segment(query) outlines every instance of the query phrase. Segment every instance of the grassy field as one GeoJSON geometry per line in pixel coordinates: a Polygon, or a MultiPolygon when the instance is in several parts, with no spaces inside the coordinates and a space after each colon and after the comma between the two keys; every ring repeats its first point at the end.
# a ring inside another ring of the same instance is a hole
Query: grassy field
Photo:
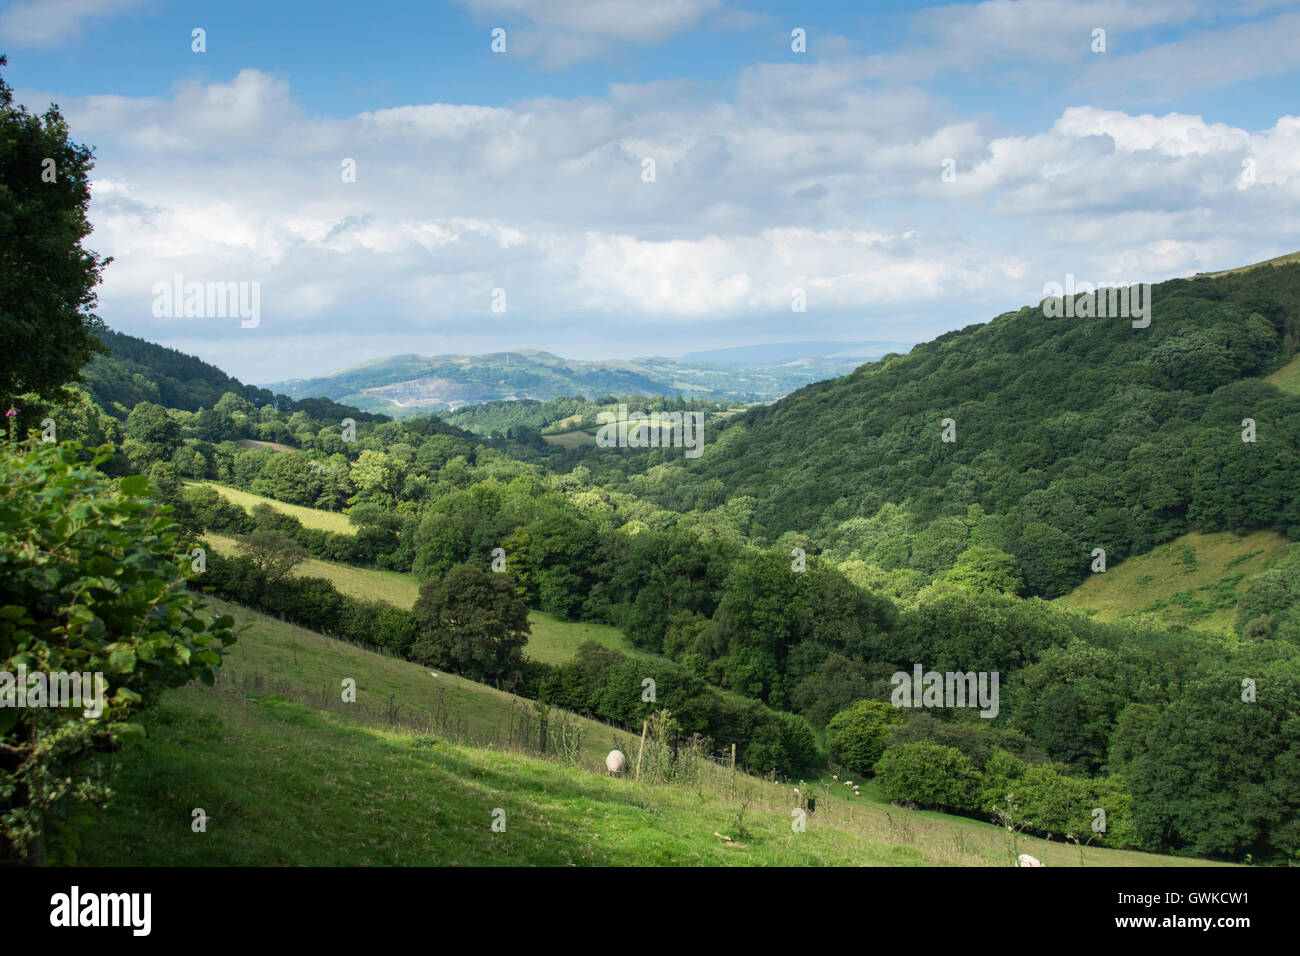
{"type": "Polygon", "coordinates": [[[1218,276],[1234,274],[1267,265],[1278,266],[1300,261],[1300,252],[1286,254],[1253,264],[1232,269],[1209,273],[1197,273],[1197,276],[1218,276]]]}
{"type": "Polygon", "coordinates": [[[289,504],[210,481],[185,480],[186,485],[207,485],[213,488],[228,500],[248,510],[258,504],[266,504],[277,511],[293,516],[305,527],[345,534],[353,534],[356,530],[345,515],[338,513],[289,504]]]}
{"type": "MultiPolygon", "coordinates": [[[[342,706],[342,681],[349,676],[357,681],[357,710],[387,725],[397,721],[411,726],[433,728],[450,737],[504,746],[510,740],[512,720],[519,720],[519,710],[532,707],[531,701],[472,681],[358,647],[230,603],[209,598],[218,610],[233,615],[239,624],[251,626],[229,650],[223,675],[243,689],[262,687],[320,706],[342,706]]],[[[616,736],[625,746],[630,745],[630,736],[595,721],[579,719],[583,730],[583,762],[593,768],[600,767],[616,736]]]]}
{"type": "Polygon", "coordinates": [[[558,434],[545,434],[541,437],[546,443],[562,447],[566,449],[571,449],[585,445],[593,445],[596,441],[595,435],[581,430],[577,430],[558,434]]]}
{"type": "Polygon", "coordinates": [[[1300,355],[1285,366],[1266,377],[1265,381],[1271,382],[1280,390],[1288,394],[1300,395],[1300,355]]]}
{"type": "Polygon", "coordinates": [[[1141,556],[1134,557],[1092,576],[1059,602],[1074,608],[1094,613],[1099,620],[1113,621],[1129,615],[1148,614],[1165,624],[1182,624],[1204,630],[1231,632],[1236,615],[1236,602],[1247,581],[1285,555],[1289,546],[1287,539],[1274,532],[1261,531],[1242,536],[1229,532],[1209,534],[1188,533],[1141,556]]]}
{"type": "MultiPolygon", "coordinates": [[[[617,628],[597,624],[561,620],[541,611],[533,610],[528,613],[532,630],[526,652],[530,658],[547,663],[557,664],[571,659],[579,646],[586,641],[593,640],[633,656],[652,656],[636,649],[617,628]]],[[[379,599],[403,608],[412,608],[418,596],[419,582],[413,575],[397,572],[363,568],[310,558],[294,570],[297,576],[321,577],[331,581],[341,593],[364,600],[379,599]]],[[[204,535],[217,554],[228,555],[235,552],[235,540],[229,537],[209,532],[204,535]]]]}
{"type": "Polygon", "coordinates": [[[591,721],[579,766],[531,757],[509,748],[453,743],[443,734],[388,725],[362,702],[391,695],[402,708],[433,713],[440,688],[454,695],[467,720],[486,725],[511,708],[510,696],[356,648],[239,608],[221,606],[253,626],[232,649],[225,673],[213,690],[196,685],[169,692],[148,719],[149,743],[105,758],[113,770],[114,804],[84,837],[79,863],[93,865],[1009,865],[1016,852],[1028,852],[1051,866],[1199,865],[1203,861],[1093,848],[1086,849],[1008,834],[993,825],[824,794],[802,833],[792,829],[790,788],[738,775],[733,799],[728,772],[708,765],[693,782],[659,783],[608,778],[595,769],[615,732],[591,721]],[[357,679],[358,704],[327,706],[345,675],[357,679]],[[206,833],[191,830],[192,810],[202,808],[208,819],[206,833]],[[491,827],[497,810],[504,812],[505,831],[491,827]]]}
{"type": "Polygon", "coordinates": [[[629,656],[653,657],[634,647],[620,630],[609,626],[591,623],[562,620],[540,611],[529,611],[529,619],[532,629],[526,653],[531,658],[545,663],[558,664],[571,659],[580,645],[587,641],[594,641],[623,652],[629,656]]]}
{"type": "MultiPolygon", "coordinates": [[[[414,576],[400,572],[363,568],[309,557],[293,571],[295,575],[301,577],[321,577],[331,581],[340,592],[364,600],[382,600],[403,608],[411,608],[418,597],[419,583],[414,576]]],[[[218,554],[225,556],[235,553],[236,542],[233,538],[207,531],[203,536],[218,554]]]]}
{"type": "Polygon", "coordinates": [[[282,443],[247,439],[240,439],[237,444],[246,449],[256,449],[269,448],[278,451],[299,453],[299,449],[293,447],[282,443]]]}

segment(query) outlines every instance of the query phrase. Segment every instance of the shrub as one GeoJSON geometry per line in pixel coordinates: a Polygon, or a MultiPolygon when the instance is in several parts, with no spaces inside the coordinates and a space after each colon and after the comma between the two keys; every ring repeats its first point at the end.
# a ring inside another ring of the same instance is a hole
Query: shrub
{"type": "Polygon", "coordinates": [[[912,743],[889,748],[876,765],[875,773],[885,795],[893,802],[909,801],[927,809],[968,812],[974,807],[981,776],[967,756],[956,749],[928,743],[912,743]]]}
{"type": "Polygon", "coordinates": [[[890,727],[901,722],[903,718],[896,708],[887,703],[863,699],[831,718],[827,728],[827,742],[831,759],[860,773],[870,774],[886,749],[890,727]]]}
{"type": "Polygon", "coordinates": [[[183,586],[191,571],[175,521],[146,497],[151,494],[144,476],[126,477],[114,488],[96,468],[112,451],[102,447],[89,465],[77,463],[78,444],[36,445],[29,450],[0,449],[0,672],[72,672],[104,675],[103,714],[84,719],[81,709],[0,707],[0,847],[19,857],[42,855],[45,830],[65,822],[71,803],[101,801],[108,793],[91,775],[90,754],[144,736],[138,712],[157,702],[163,690],[198,678],[209,684],[222,659],[218,648],[234,642],[231,618],[202,616],[203,604],[183,586]]]}

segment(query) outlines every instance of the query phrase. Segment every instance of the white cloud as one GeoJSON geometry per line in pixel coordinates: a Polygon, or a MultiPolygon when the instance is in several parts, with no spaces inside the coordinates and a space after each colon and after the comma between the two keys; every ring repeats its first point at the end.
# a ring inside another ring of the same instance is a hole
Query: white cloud
{"type": "Polygon", "coordinates": [[[1209,89],[1218,89],[1248,80],[1292,72],[1296,66],[1295,51],[1300,44],[1300,14],[1287,13],[1266,21],[1247,23],[1216,30],[1204,30],[1163,45],[1124,53],[1122,49],[1104,61],[1099,58],[1089,63],[1079,81],[1081,87],[1107,92],[1112,95],[1120,91],[1131,98],[1162,101],[1209,89]]]}
{"type": "Polygon", "coordinates": [[[25,0],[11,6],[0,15],[0,39],[19,46],[40,47],[56,46],[80,36],[90,20],[107,18],[143,6],[148,0],[25,0]]]}
{"type": "Polygon", "coordinates": [[[111,325],[159,340],[245,343],[230,371],[263,382],[322,369],[299,366],[340,336],[413,342],[388,351],[429,351],[472,336],[501,348],[529,343],[587,357],[673,350],[651,345],[668,328],[689,336],[742,323],[748,335],[917,339],[1037,299],[1043,283],[1073,273],[1138,281],[1240,264],[1300,243],[1300,119],[1287,117],[1256,133],[1193,115],[1071,107],[1032,135],[1008,136],[945,110],[918,89],[871,89],[852,68],[822,63],[799,74],[765,66],[743,71],[733,104],[702,99],[680,83],[616,87],[604,98],[528,100],[502,107],[420,104],[336,118],[306,116],[282,79],[247,69],[226,83],[181,85],[166,99],[95,97],[62,101],[75,137],[99,145],[89,247],[117,258],[107,272],[100,312],[111,325]],[[262,324],[255,333],[218,320],[153,320],[150,286],[179,272],[192,279],[262,282],[262,324]],[[302,349],[278,355],[249,336],[302,341],[302,349]],[[792,289],[807,291],[808,313],[790,313],[792,289]],[[656,158],[657,182],[641,181],[641,158],[656,158]],[[507,290],[508,312],[491,312],[493,288],[507,290]],[[342,158],[357,160],[357,182],[340,180],[342,158]],[[941,160],[957,159],[957,181],[943,182],[941,160]],[[1255,182],[1240,181],[1245,158],[1255,160],[1255,182]]]}
{"type": "Polygon", "coordinates": [[[656,45],[685,30],[695,27],[709,14],[721,11],[720,0],[532,0],[462,0],[482,22],[507,28],[507,49],[528,57],[536,57],[546,68],[561,68],[580,62],[610,56],[621,45],[645,46],[656,45]]]}

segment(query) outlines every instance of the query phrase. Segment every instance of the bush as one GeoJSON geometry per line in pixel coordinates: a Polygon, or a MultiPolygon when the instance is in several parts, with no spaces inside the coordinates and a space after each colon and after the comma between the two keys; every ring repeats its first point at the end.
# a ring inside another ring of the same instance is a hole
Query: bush
{"type": "Polygon", "coordinates": [[[218,648],[235,642],[231,619],[222,615],[207,620],[199,613],[203,606],[183,585],[192,572],[175,522],[147,498],[151,493],[144,476],[126,477],[114,488],[96,468],[112,450],[104,446],[89,465],[77,463],[78,444],[36,445],[28,450],[0,449],[0,672],[71,672],[103,675],[103,714],[86,720],[79,709],[0,707],[0,851],[22,858],[41,854],[46,827],[59,827],[72,803],[102,801],[107,791],[91,777],[89,755],[144,736],[138,712],[156,703],[164,690],[197,679],[210,683],[222,659],[218,648]]]}
{"type": "Polygon", "coordinates": [[[968,757],[956,749],[928,743],[913,743],[889,748],[875,766],[875,773],[885,795],[893,802],[912,802],[924,808],[968,813],[974,807],[981,779],[980,774],[968,757]]]}
{"type": "Polygon", "coordinates": [[[198,527],[207,530],[230,534],[248,533],[255,529],[251,518],[243,508],[229,501],[214,488],[208,485],[187,486],[183,494],[198,527]]]}
{"type": "Polygon", "coordinates": [[[887,703],[871,700],[862,700],[842,711],[830,720],[827,729],[827,742],[831,759],[862,774],[870,774],[886,749],[890,727],[901,722],[903,718],[898,709],[887,703]]]}
{"type": "Polygon", "coordinates": [[[1011,822],[1034,834],[1060,839],[1070,834],[1081,843],[1120,848],[1140,848],[1142,844],[1135,829],[1128,788],[1118,776],[1091,779],[1062,775],[1049,765],[1028,766],[1004,750],[995,749],[986,763],[977,796],[980,811],[987,819],[996,819],[999,813],[1009,813],[1011,822]],[[1104,819],[1105,832],[1094,832],[1093,825],[1104,819]],[[1104,818],[1094,812],[1099,809],[1104,811],[1104,818]]]}

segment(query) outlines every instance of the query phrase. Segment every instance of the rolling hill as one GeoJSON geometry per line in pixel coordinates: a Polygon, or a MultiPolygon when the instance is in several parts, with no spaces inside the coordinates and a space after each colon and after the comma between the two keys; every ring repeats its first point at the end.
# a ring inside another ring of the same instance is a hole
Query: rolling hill
{"type": "Polygon", "coordinates": [[[808,386],[776,403],[713,422],[710,447],[695,462],[665,454],[613,461],[632,487],[666,507],[692,500],[743,502],[750,530],[770,541],[789,531],[811,535],[814,546],[891,569],[941,573],[973,543],[999,548],[1017,557],[1031,594],[1058,597],[1084,580],[1093,548],[1102,547],[1114,563],[1188,532],[1272,530],[1300,537],[1300,489],[1293,477],[1300,465],[1300,400],[1265,378],[1290,364],[1300,343],[1300,263],[1219,276],[1154,285],[1150,327],[1135,328],[1127,318],[1046,318],[1040,308],[1027,307],[945,335],[844,377],[808,386]],[[1259,431],[1243,442],[1246,419],[1259,431]]]}
{"type": "Polygon", "coordinates": [[[641,358],[630,360],[578,361],[533,349],[478,355],[396,356],[370,361],[315,377],[274,383],[268,387],[296,398],[316,395],[393,415],[452,409],[493,401],[548,400],[564,396],[657,395],[710,398],[725,401],[753,402],[774,400],[808,383],[846,374],[862,362],[903,346],[896,343],[818,343],[789,344],[700,353],[693,359],[641,358]]]}
{"type": "Polygon", "coordinates": [[[1245,535],[1222,532],[1213,534],[1187,534],[1091,576],[1085,582],[1058,601],[1109,622],[1131,616],[1149,616],[1165,626],[1180,625],[1232,634],[1238,602],[1247,581],[1286,555],[1290,543],[1276,532],[1260,531],[1245,535]]]}
{"type": "Polygon", "coordinates": [[[201,359],[137,337],[105,329],[97,337],[109,352],[95,355],[81,371],[83,385],[106,412],[122,419],[138,403],[145,401],[187,411],[211,408],[228,392],[235,393],[259,406],[272,405],[287,413],[299,409],[336,419],[346,415],[366,421],[383,419],[351,406],[338,405],[318,395],[300,395],[299,400],[242,382],[201,359]]]}
{"type": "Polygon", "coordinates": [[[822,866],[1011,865],[1017,852],[1029,852],[1050,866],[1202,866],[1206,861],[1013,837],[993,825],[840,796],[830,779],[810,783],[820,802],[801,833],[792,828],[790,787],[738,774],[734,789],[727,769],[705,761],[689,780],[611,779],[599,771],[602,754],[614,743],[635,754],[630,736],[582,719],[581,756],[540,759],[511,730],[511,709],[526,704],[499,692],[338,642],[249,611],[220,604],[250,626],[233,649],[216,687],[175,689],[147,719],[149,744],[106,758],[113,771],[114,806],[83,839],[78,862],[89,866],[266,865],[621,865],[822,866]],[[342,704],[336,690],[343,675],[357,680],[358,705],[342,704]],[[196,835],[191,826],[195,807],[207,816],[206,830],[196,835]]]}

